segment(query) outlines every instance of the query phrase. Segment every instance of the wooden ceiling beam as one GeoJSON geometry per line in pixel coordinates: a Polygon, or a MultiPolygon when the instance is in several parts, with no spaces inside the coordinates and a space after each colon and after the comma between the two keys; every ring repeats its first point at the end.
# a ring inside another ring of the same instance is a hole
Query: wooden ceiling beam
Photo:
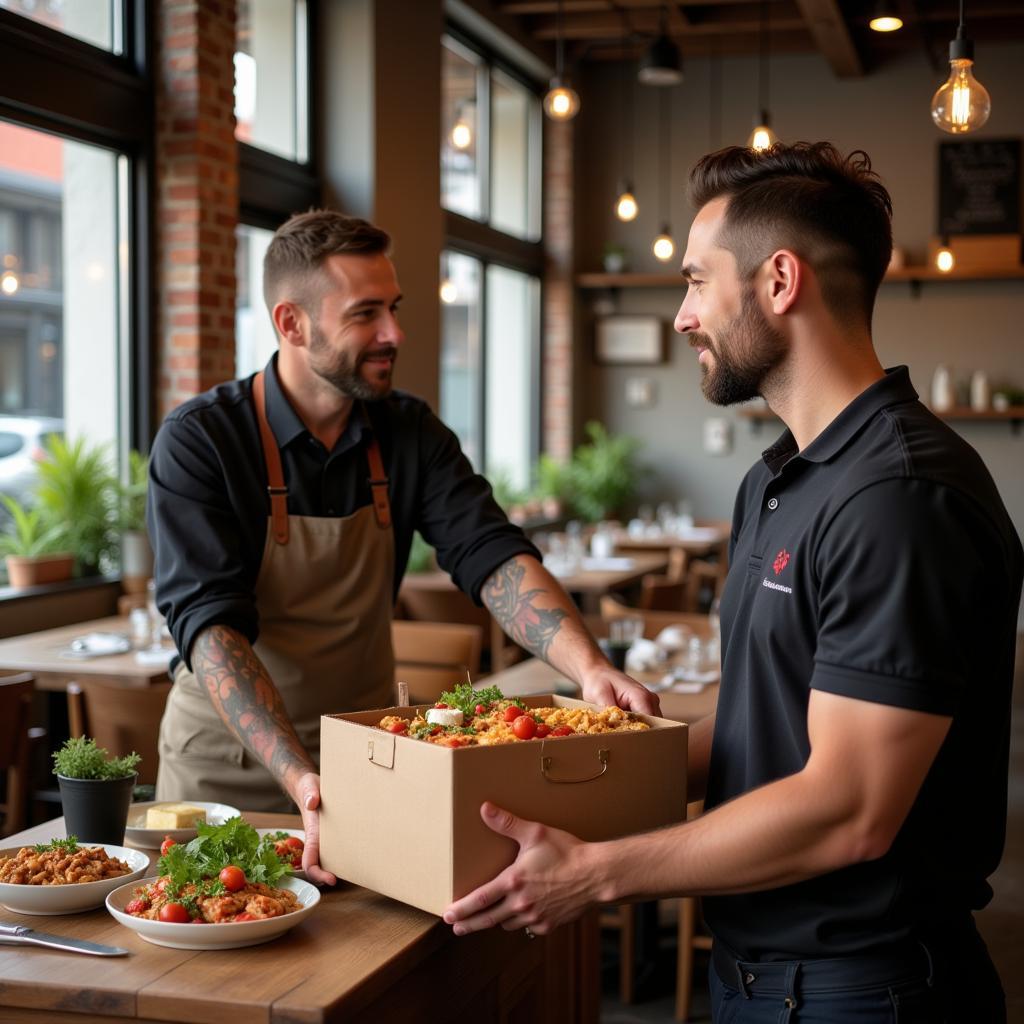
{"type": "MultiPolygon", "coordinates": [[[[685,29],[679,32],[679,22],[669,22],[669,34],[677,42],[682,42],[691,33],[725,35],[734,32],[757,32],[760,27],[760,19],[755,6],[747,3],[745,10],[733,5],[707,9],[699,20],[690,18],[685,29]]],[[[623,24],[620,16],[597,13],[564,19],[562,31],[566,40],[602,40],[623,38],[623,24]]],[[[770,28],[773,35],[807,28],[805,21],[793,5],[786,3],[778,5],[785,8],[785,12],[771,17],[770,28]]],[[[660,18],[657,11],[645,12],[635,13],[630,19],[632,30],[640,35],[655,36],[660,30],[660,18]]],[[[538,40],[555,40],[558,35],[557,18],[537,18],[531,26],[532,33],[538,40]]]]}
{"type": "Polygon", "coordinates": [[[834,73],[840,78],[859,77],[864,75],[864,66],[836,0],[795,0],[818,47],[828,61],[834,73]]]}

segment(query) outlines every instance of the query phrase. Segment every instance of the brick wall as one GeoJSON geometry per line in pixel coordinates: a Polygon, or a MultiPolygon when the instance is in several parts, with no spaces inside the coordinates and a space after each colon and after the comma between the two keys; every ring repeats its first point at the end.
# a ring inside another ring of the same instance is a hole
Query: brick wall
{"type": "Polygon", "coordinates": [[[158,421],[184,400],[234,375],[235,239],[238,205],[237,147],[234,138],[233,90],[236,8],[234,0],[163,0],[158,4],[155,67],[157,81],[155,258],[156,306],[155,406],[158,421]]]}
{"type": "Polygon", "coordinates": [[[559,460],[566,460],[571,455],[573,440],[573,399],[572,386],[574,370],[573,349],[574,287],[574,207],[573,166],[574,122],[558,123],[545,119],[544,150],[544,232],[547,261],[544,284],[543,347],[543,384],[542,405],[544,450],[559,460]]]}

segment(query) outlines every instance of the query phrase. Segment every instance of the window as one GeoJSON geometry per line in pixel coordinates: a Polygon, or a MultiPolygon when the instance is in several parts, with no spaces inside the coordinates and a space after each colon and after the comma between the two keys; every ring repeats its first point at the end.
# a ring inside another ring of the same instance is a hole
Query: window
{"type": "Polygon", "coordinates": [[[263,299],[262,272],[264,254],[273,236],[272,231],[240,224],[236,231],[236,275],[238,288],[236,306],[236,377],[245,377],[263,368],[277,349],[276,335],[263,299]]]}
{"type": "Polygon", "coordinates": [[[123,16],[121,0],[0,0],[0,7],[108,51],[118,54],[123,53],[123,16]]]}
{"type": "Polygon", "coordinates": [[[307,9],[305,0],[238,0],[235,64],[235,136],[239,141],[296,162],[305,163],[309,160],[308,63],[307,9]]]}
{"type": "Polygon", "coordinates": [[[483,469],[483,441],[482,418],[483,408],[481,296],[481,261],[458,253],[448,252],[442,256],[442,331],[440,393],[441,416],[460,439],[463,450],[475,467],[483,469]]]}

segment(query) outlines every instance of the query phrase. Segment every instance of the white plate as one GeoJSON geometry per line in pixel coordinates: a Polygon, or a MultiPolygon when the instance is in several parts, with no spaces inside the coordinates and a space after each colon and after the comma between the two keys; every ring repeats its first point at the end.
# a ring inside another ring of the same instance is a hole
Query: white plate
{"type": "MultiPolygon", "coordinates": [[[[149,849],[158,849],[167,835],[178,843],[189,841],[197,836],[198,832],[195,827],[172,829],[154,829],[145,827],[146,813],[148,808],[174,801],[151,801],[132,804],[129,808],[125,838],[137,846],[149,849]]],[[[219,825],[242,813],[237,809],[220,803],[188,800],[184,803],[207,810],[206,819],[209,824],[219,825]]]]}
{"type": "MultiPolygon", "coordinates": [[[[277,828],[279,829],[263,828],[257,828],[256,831],[261,837],[265,835],[275,834],[283,832],[302,839],[305,844],[305,835],[303,830],[299,829],[277,828]]],[[[306,881],[309,881],[306,873],[301,869],[293,870],[291,877],[306,881]]]]}
{"type": "Polygon", "coordinates": [[[151,943],[172,948],[193,950],[228,949],[254,945],[269,941],[290,930],[306,918],[320,900],[320,893],[313,885],[297,879],[286,877],[279,880],[275,887],[292,890],[302,906],[300,910],[277,917],[254,921],[199,925],[161,922],[133,916],[122,912],[138,887],[158,880],[156,875],[116,889],[106,897],[106,907],[118,922],[134,931],[143,939],[151,943]]]}
{"type": "MultiPolygon", "coordinates": [[[[141,851],[105,844],[79,844],[92,847],[102,846],[109,856],[123,860],[132,870],[130,874],[99,881],[57,885],[39,885],[0,883],[0,905],[18,913],[32,915],[57,915],[81,912],[102,906],[108,894],[115,889],[140,878],[149,867],[150,857],[141,851]]],[[[16,856],[20,847],[0,849],[0,856],[16,856]]]]}

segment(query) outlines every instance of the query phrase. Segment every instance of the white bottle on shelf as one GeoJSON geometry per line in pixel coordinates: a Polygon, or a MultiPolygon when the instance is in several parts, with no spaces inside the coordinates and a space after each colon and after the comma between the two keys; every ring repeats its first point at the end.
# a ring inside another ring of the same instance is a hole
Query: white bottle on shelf
{"type": "Polygon", "coordinates": [[[971,377],[970,392],[970,402],[972,410],[980,412],[988,411],[990,405],[990,390],[988,376],[984,370],[976,370],[971,377]]]}
{"type": "Polygon", "coordinates": [[[934,372],[931,389],[931,407],[934,412],[946,412],[953,408],[955,401],[952,377],[949,367],[944,364],[939,364],[934,372]]]}

